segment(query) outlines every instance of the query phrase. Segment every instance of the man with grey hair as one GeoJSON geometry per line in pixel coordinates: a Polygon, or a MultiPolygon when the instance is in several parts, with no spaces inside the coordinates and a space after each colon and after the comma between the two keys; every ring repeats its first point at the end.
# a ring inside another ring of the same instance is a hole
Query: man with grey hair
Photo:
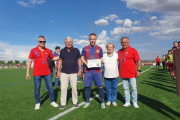
{"type": "Polygon", "coordinates": [[[125,98],[125,105],[124,103],[123,107],[127,107],[131,105],[130,102],[130,96],[129,85],[130,83],[132,99],[133,105],[135,108],[139,108],[139,107],[137,103],[137,93],[136,78],[140,76],[141,68],[141,61],[139,56],[137,50],[131,47],[130,46],[129,44],[130,42],[128,37],[124,37],[120,39],[122,40],[121,41],[122,49],[121,49],[117,51],[119,59],[120,66],[119,70],[119,74],[121,78],[124,90],[125,98]],[[136,68],[136,63],[137,65],[137,71],[136,68]]]}
{"type": "Polygon", "coordinates": [[[80,51],[76,48],[73,47],[73,42],[72,38],[68,36],[68,37],[65,38],[65,45],[66,47],[61,50],[60,53],[60,58],[58,66],[58,71],[57,76],[60,76],[61,86],[61,105],[60,109],[64,109],[66,106],[67,95],[67,91],[69,80],[70,78],[70,82],[72,90],[72,96],[73,106],[75,107],[79,107],[77,103],[78,103],[77,88],[77,75],[80,76],[82,71],[81,69],[78,71],[77,66],[77,60],[78,62],[79,67],[80,69],[81,67],[81,60],[80,51]],[[62,64],[62,69],[61,67],[62,64]],[[60,72],[61,70],[61,74],[60,72]]]}

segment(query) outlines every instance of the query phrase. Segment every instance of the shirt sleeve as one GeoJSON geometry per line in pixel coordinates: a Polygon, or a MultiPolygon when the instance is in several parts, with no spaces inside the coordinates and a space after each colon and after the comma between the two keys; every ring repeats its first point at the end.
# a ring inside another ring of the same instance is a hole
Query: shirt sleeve
{"type": "Polygon", "coordinates": [[[140,59],[139,55],[137,51],[137,50],[134,49],[134,57],[135,61],[141,60],[140,59]]]}
{"type": "Polygon", "coordinates": [[[100,50],[100,58],[103,57],[103,51],[101,47],[100,50]]]}
{"type": "Polygon", "coordinates": [[[52,59],[54,57],[51,51],[49,49],[49,58],[52,59]]]}
{"type": "Polygon", "coordinates": [[[62,59],[62,51],[64,50],[61,50],[60,53],[59,58],[62,59]]]}
{"type": "Polygon", "coordinates": [[[31,59],[35,58],[34,57],[34,53],[33,48],[30,52],[29,57],[31,59]]]}
{"type": "Polygon", "coordinates": [[[82,58],[81,57],[79,49],[77,49],[78,53],[78,59],[82,58]]]}
{"type": "Polygon", "coordinates": [[[85,56],[85,46],[82,50],[81,56],[85,56]]]}

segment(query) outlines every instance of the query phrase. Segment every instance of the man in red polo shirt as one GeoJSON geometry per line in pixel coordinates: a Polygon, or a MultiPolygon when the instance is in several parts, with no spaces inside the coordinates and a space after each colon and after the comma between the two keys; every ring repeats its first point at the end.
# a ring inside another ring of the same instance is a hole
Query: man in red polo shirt
{"type": "Polygon", "coordinates": [[[38,39],[38,43],[39,45],[35,48],[31,49],[27,65],[26,79],[29,81],[30,77],[29,71],[30,71],[32,61],[33,61],[34,58],[33,76],[34,78],[35,92],[34,90],[36,104],[35,106],[35,110],[41,109],[40,108],[40,90],[41,82],[42,78],[43,78],[47,86],[49,94],[51,105],[54,107],[58,107],[58,104],[55,103],[54,98],[54,92],[52,87],[51,74],[49,67],[48,60],[48,58],[50,58],[55,61],[59,59],[59,57],[54,57],[50,50],[46,48],[45,47],[46,40],[44,36],[39,36],[38,39]]]}
{"type": "Polygon", "coordinates": [[[121,41],[122,49],[121,49],[117,51],[119,59],[120,64],[119,73],[119,74],[121,78],[124,90],[125,98],[125,104],[122,106],[126,107],[130,106],[130,96],[129,85],[130,83],[132,99],[133,105],[135,108],[139,108],[139,107],[137,103],[137,93],[136,78],[140,76],[141,68],[141,61],[139,56],[137,50],[131,47],[130,46],[129,44],[130,42],[128,37],[124,37],[120,39],[122,40],[121,41]],[[136,62],[137,64],[137,72],[136,69],[136,62]]]}
{"type": "Polygon", "coordinates": [[[160,56],[157,56],[156,61],[156,65],[155,70],[158,65],[158,70],[160,65],[161,59],[158,57],[160,56]]]}

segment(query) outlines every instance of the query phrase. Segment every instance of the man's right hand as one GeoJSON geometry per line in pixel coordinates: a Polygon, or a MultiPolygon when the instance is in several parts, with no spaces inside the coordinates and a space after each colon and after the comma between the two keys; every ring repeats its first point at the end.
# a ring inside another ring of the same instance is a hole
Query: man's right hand
{"type": "Polygon", "coordinates": [[[60,78],[60,71],[57,72],[57,77],[60,78]]]}
{"type": "Polygon", "coordinates": [[[26,78],[29,82],[29,79],[31,79],[30,76],[30,74],[28,73],[26,74],[26,78]]]}

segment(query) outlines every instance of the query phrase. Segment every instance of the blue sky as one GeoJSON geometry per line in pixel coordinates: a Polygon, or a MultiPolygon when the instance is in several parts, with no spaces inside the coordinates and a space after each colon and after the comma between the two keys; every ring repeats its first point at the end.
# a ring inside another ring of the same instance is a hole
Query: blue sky
{"type": "Polygon", "coordinates": [[[153,60],[158,55],[166,54],[168,49],[171,49],[173,41],[180,41],[180,1],[174,0],[99,0],[12,0],[0,0],[0,59],[6,60],[17,59],[21,61],[28,60],[29,50],[37,46],[37,39],[39,35],[45,35],[48,44],[45,46],[53,50],[58,44],[60,47],[64,47],[64,41],[65,37],[70,36],[74,39],[74,46],[81,50],[85,45],[88,45],[88,36],[92,31],[90,23],[95,23],[94,28],[94,32],[97,34],[98,38],[97,44],[99,45],[106,51],[105,45],[109,42],[113,42],[115,45],[115,50],[121,49],[120,38],[126,36],[130,38],[130,45],[138,50],[139,53],[142,60],[153,60]]]}

